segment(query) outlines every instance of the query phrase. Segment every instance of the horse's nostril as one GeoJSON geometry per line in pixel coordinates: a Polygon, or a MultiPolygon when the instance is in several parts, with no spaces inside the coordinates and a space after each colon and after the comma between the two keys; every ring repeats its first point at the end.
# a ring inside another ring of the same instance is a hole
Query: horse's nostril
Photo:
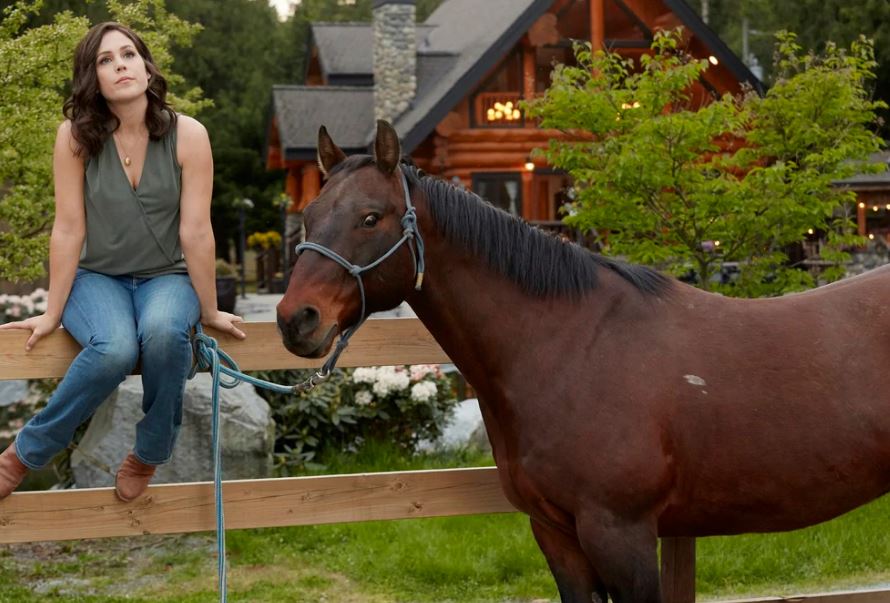
{"type": "Polygon", "coordinates": [[[295,313],[292,319],[292,323],[299,335],[304,336],[310,334],[318,327],[320,320],[320,315],[318,309],[312,306],[304,306],[295,313]]]}

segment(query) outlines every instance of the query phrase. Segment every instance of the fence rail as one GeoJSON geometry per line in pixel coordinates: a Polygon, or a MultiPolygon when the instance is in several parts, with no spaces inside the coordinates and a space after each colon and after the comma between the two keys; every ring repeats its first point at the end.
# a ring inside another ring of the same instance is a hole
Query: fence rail
{"type": "MultiPolygon", "coordinates": [[[[514,512],[501,491],[495,467],[477,468],[227,481],[222,485],[227,529],[239,529],[514,512]]],[[[0,503],[0,543],[14,543],[209,531],[216,525],[212,482],[152,485],[144,496],[129,504],[118,501],[111,488],[15,493],[0,503]]],[[[369,320],[350,342],[338,365],[346,367],[382,365],[445,363],[450,360],[417,319],[369,320]]],[[[25,353],[26,331],[0,331],[0,380],[62,377],[80,347],[61,329],[41,341],[30,353],[25,353]]],[[[242,341],[209,329],[209,333],[243,370],[319,368],[324,359],[308,360],[295,357],[284,349],[274,323],[245,323],[248,338],[242,341]]],[[[695,599],[695,540],[690,538],[664,538],[661,542],[663,603],[692,603],[695,599]]],[[[814,603],[890,603],[890,590],[811,595],[789,598],[760,598],[730,603],[751,603],[779,601],[806,601],[814,603]]]]}

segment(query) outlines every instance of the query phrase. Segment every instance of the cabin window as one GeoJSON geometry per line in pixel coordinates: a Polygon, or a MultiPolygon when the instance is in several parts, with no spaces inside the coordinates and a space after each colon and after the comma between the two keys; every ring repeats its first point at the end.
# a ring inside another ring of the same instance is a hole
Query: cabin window
{"type": "Polygon", "coordinates": [[[517,216],[523,216],[521,176],[517,173],[477,173],[472,175],[472,183],[473,191],[481,197],[495,206],[517,216]]]}
{"type": "Polygon", "coordinates": [[[473,96],[472,105],[474,109],[471,114],[472,120],[471,127],[512,128],[524,126],[524,117],[518,106],[522,89],[522,61],[520,52],[514,50],[498,68],[479,88],[473,96]]]}

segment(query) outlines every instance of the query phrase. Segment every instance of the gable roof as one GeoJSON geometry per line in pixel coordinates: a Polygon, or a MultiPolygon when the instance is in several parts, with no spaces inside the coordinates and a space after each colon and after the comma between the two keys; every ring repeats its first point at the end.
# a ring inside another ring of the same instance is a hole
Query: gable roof
{"type": "Polygon", "coordinates": [[[273,89],[273,108],[278,121],[278,128],[285,160],[315,160],[319,125],[325,125],[332,136],[343,149],[353,152],[366,150],[367,124],[374,123],[373,89],[369,87],[343,86],[337,87],[298,86],[275,85],[273,89]]]}
{"type": "MultiPolygon", "coordinates": [[[[427,137],[450,110],[473,90],[487,73],[516,45],[537,19],[550,8],[555,0],[485,0],[485,11],[479,11],[479,0],[445,0],[417,30],[417,90],[410,107],[392,123],[402,140],[404,152],[409,153],[427,137]]],[[[317,128],[321,123],[329,127],[335,140],[346,150],[363,151],[372,144],[375,130],[373,88],[362,87],[366,95],[349,96],[344,86],[275,86],[273,103],[279,120],[280,138],[285,159],[312,159],[315,155],[317,128]],[[291,98],[306,94],[306,99],[291,98]]],[[[343,77],[360,75],[373,77],[373,31],[371,23],[317,23],[312,25],[312,35],[318,50],[319,63],[327,78],[343,82],[343,77]]],[[[683,0],[662,0],[677,16],[741,82],[748,82],[760,93],[763,85],[738,58],[683,0]]]]}
{"type": "MultiPolygon", "coordinates": [[[[325,77],[345,75],[362,75],[373,76],[373,30],[371,24],[364,22],[338,22],[334,23],[318,22],[311,24],[311,35],[317,49],[320,65],[325,77]]],[[[432,26],[417,24],[416,37],[418,51],[424,50],[427,45],[426,39],[433,28],[432,26]]]]}

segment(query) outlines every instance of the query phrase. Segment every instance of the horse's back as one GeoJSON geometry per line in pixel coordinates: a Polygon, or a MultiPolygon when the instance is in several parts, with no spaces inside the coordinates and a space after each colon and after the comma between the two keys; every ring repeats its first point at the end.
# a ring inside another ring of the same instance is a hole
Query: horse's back
{"type": "Polygon", "coordinates": [[[660,361],[657,376],[650,374],[652,412],[664,423],[677,479],[663,518],[665,533],[719,533],[797,528],[833,517],[890,490],[890,307],[890,267],[804,293],[769,299],[745,300],[724,298],[685,288],[676,293],[676,317],[670,319],[672,352],[660,361]],[[810,498],[810,505],[801,507],[801,497],[810,498]]]}

